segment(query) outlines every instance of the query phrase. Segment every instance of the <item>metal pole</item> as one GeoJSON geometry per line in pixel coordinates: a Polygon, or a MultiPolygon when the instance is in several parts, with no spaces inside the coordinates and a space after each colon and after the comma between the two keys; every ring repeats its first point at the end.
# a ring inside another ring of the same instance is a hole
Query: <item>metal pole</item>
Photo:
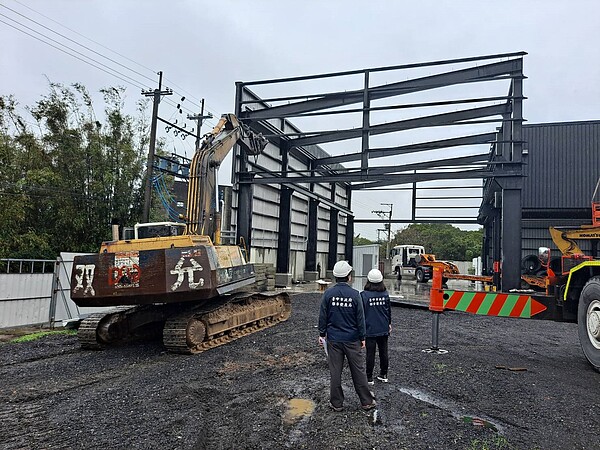
{"type": "Polygon", "coordinates": [[[435,312],[434,311],[432,318],[432,341],[431,350],[438,351],[439,349],[438,343],[439,333],[439,314],[441,313],[435,312]]]}
{"type": "Polygon", "coordinates": [[[152,178],[155,150],[158,115],[158,108],[162,95],[171,95],[172,91],[170,90],[162,91],[162,71],[158,72],[159,78],[159,88],[152,91],[142,91],[142,96],[153,96],[153,107],[151,123],[150,138],[147,165],[144,201],[144,206],[142,218],[142,222],[149,222],[151,202],[152,178]]]}

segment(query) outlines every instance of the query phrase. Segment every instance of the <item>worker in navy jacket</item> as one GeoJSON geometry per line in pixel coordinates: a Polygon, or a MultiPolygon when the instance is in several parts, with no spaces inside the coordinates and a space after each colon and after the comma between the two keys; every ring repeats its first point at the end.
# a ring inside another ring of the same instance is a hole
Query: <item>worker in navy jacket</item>
{"type": "Polygon", "coordinates": [[[388,369],[389,365],[388,348],[388,337],[391,331],[391,307],[389,295],[383,282],[383,275],[379,270],[373,269],[368,274],[364,290],[360,293],[362,300],[365,317],[366,331],[366,371],[368,380],[368,384],[374,384],[373,377],[373,373],[375,362],[376,346],[379,350],[380,368],[380,372],[376,379],[382,382],[388,382],[388,369]]]}
{"type": "Polygon", "coordinates": [[[336,284],[324,292],[321,303],[319,317],[319,343],[326,346],[330,373],[330,407],[336,411],[341,411],[343,406],[344,398],[341,381],[341,376],[345,357],[348,362],[355,390],[360,400],[362,408],[366,410],[376,407],[376,403],[367,383],[367,378],[364,366],[364,357],[361,350],[365,347],[365,326],[363,308],[359,292],[349,285],[352,268],[347,261],[339,261],[334,265],[333,274],[336,279],[336,284]]]}

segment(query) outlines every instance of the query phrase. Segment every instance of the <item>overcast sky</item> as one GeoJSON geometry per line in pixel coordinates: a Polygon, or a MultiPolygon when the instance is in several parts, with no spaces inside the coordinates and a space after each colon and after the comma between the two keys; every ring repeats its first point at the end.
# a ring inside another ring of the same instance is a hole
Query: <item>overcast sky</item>
{"type": "MultiPolygon", "coordinates": [[[[443,1],[439,0],[404,1],[302,0],[242,1],[70,0],[0,0],[0,95],[13,95],[23,105],[31,105],[48,92],[47,80],[67,84],[81,82],[92,92],[107,86],[126,85],[131,108],[140,97],[140,88],[155,88],[158,70],[164,71],[164,84],[178,92],[172,98],[176,103],[183,94],[188,111],[199,111],[199,99],[206,98],[206,108],[216,116],[234,111],[235,81],[246,81],[350,70],[510,52],[525,51],[524,116],[529,123],[572,121],[600,119],[600,2],[596,0],[443,1]],[[45,40],[39,32],[57,41],[51,44],[68,51],[69,46],[126,75],[126,81],[104,72],[37,40],[14,27],[45,40]],[[92,53],[54,32],[86,46],[97,53],[92,53]]],[[[394,214],[407,209],[404,197],[389,193],[371,197],[357,197],[353,205],[358,218],[376,217],[369,211],[382,209],[380,202],[394,203],[394,214]]],[[[191,138],[184,142],[169,136],[169,145],[180,153],[192,151],[191,138]]],[[[160,116],[167,118],[179,117],[173,104],[161,103],[160,116]]],[[[376,227],[357,224],[355,231],[366,237],[376,238],[376,227]]]]}

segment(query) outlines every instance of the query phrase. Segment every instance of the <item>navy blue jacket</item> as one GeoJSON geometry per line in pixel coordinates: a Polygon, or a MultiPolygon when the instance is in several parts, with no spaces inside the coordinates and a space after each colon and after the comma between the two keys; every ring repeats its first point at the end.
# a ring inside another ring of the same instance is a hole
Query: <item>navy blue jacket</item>
{"type": "Polygon", "coordinates": [[[365,339],[365,327],[363,307],[359,292],[351,287],[346,283],[341,282],[335,285],[325,291],[322,298],[319,316],[319,333],[321,337],[327,336],[328,340],[334,342],[346,342],[361,341],[365,339]]]}
{"type": "Polygon", "coordinates": [[[361,295],[364,310],[366,329],[366,336],[371,337],[388,335],[391,322],[391,305],[389,295],[387,291],[382,292],[368,291],[363,291],[359,294],[361,295]]]}

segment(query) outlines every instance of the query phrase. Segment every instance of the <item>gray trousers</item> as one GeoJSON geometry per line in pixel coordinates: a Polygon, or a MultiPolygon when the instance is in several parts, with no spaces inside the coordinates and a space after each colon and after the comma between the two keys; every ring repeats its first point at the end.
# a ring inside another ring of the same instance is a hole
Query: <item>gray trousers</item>
{"type": "Polygon", "coordinates": [[[364,363],[365,359],[361,347],[361,341],[349,342],[334,342],[328,341],[327,345],[328,349],[328,361],[330,373],[330,400],[333,406],[338,407],[342,407],[344,400],[344,396],[341,381],[341,377],[344,360],[344,356],[347,358],[355,390],[363,406],[372,404],[374,399],[368,387],[364,363]]]}

